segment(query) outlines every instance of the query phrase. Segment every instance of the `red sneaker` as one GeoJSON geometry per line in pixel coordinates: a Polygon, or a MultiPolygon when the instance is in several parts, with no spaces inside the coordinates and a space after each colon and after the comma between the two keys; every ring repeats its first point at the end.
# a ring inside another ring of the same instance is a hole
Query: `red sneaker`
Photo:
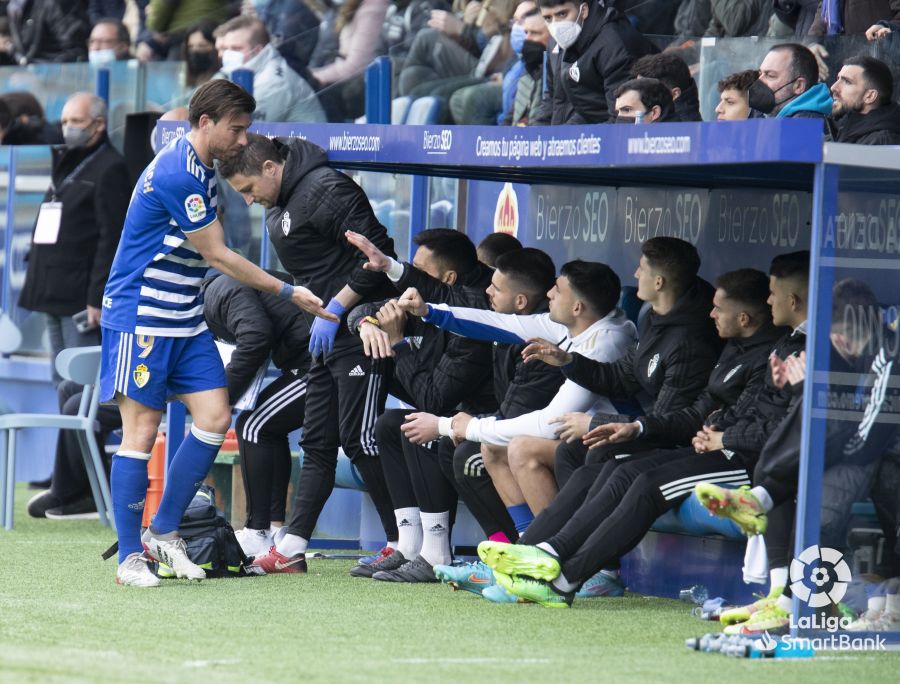
{"type": "Polygon", "coordinates": [[[267,553],[256,558],[252,564],[263,569],[266,574],[289,573],[307,573],[307,565],[304,553],[297,554],[291,557],[288,557],[278,552],[275,545],[272,545],[267,553]]]}

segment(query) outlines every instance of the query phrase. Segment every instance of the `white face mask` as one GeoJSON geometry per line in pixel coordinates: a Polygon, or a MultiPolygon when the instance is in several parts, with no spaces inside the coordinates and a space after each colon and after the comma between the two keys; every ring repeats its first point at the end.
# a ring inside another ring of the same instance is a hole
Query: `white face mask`
{"type": "MultiPolygon", "coordinates": [[[[554,21],[548,25],[548,29],[551,35],[561,49],[565,50],[572,46],[577,40],[582,30],[582,24],[577,21],[562,20],[564,21],[554,21]]],[[[578,19],[581,20],[581,9],[582,5],[579,5],[578,15],[578,19]]]]}
{"type": "Polygon", "coordinates": [[[224,71],[231,71],[240,67],[244,64],[244,53],[236,50],[224,50],[222,57],[222,67],[224,71]]]}
{"type": "Polygon", "coordinates": [[[94,66],[104,66],[112,62],[116,61],[117,57],[115,50],[112,48],[106,48],[104,49],[91,50],[88,54],[90,64],[94,66]]]}

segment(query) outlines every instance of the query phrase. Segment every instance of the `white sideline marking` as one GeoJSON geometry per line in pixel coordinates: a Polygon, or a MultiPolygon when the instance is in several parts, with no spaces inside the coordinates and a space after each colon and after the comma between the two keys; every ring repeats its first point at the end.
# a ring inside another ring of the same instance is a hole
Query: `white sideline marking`
{"type": "Polygon", "coordinates": [[[549,658],[522,658],[472,657],[448,657],[446,658],[407,658],[393,659],[393,662],[401,664],[529,664],[547,664],[553,661],[549,658]]]}
{"type": "Polygon", "coordinates": [[[194,668],[200,668],[212,666],[230,665],[234,665],[242,662],[238,659],[216,659],[212,660],[192,660],[183,662],[183,667],[194,668]]]}

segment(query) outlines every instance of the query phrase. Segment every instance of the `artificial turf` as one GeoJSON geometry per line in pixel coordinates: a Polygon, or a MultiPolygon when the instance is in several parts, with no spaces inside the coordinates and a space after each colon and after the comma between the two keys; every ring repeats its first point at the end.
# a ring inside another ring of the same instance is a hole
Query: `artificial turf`
{"type": "Polygon", "coordinates": [[[0,681],[5,682],[278,682],[488,682],[492,683],[645,682],[868,682],[896,681],[900,660],[899,653],[820,654],[809,660],[741,660],[687,651],[683,639],[704,633],[716,625],[692,618],[685,603],[630,595],[624,598],[583,600],[570,610],[551,610],[532,605],[491,605],[475,595],[436,585],[406,586],[348,577],[352,561],[310,560],[309,574],[190,582],[169,580],[156,590],[124,588],[114,584],[115,561],[101,562],[100,553],[112,541],[111,532],[94,521],[69,522],[28,519],[23,507],[31,492],[19,487],[15,530],[0,530],[0,681]]]}

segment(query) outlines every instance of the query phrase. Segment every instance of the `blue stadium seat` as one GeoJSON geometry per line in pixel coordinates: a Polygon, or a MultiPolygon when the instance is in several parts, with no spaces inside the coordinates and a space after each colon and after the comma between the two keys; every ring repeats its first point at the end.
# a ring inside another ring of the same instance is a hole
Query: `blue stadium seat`
{"type": "Polygon", "coordinates": [[[391,105],[391,123],[394,125],[401,125],[407,123],[407,119],[411,106],[413,102],[413,98],[409,96],[402,96],[393,99],[391,105]]]}
{"type": "Polygon", "coordinates": [[[644,302],[637,297],[637,287],[633,286],[622,286],[621,289],[620,299],[618,305],[625,313],[628,318],[637,325],[639,316],[644,302]]]}
{"type": "Polygon", "coordinates": [[[695,496],[692,495],[676,509],[670,511],[657,519],[652,527],[653,531],[697,536],[718,535],[731,539],[740,540],[745,538],[738,527],[732,520],[711,515],[695,496]]]}
{"type": "Polygon", "coordinates": [[[430,221],[429,225],[433,227],[446,227],[451,225],[450,221],[453,211],[453,204],[447,199],[432,202],[430,206],[430,221]]]}
{"type": "Polygon", "coordinates": [[[442,104],[442,98],[431,96],[417,98],[411,105],[405,121],[406,125],[428,125],[437,123],[437,118],[440,112],[442,104]]]}

